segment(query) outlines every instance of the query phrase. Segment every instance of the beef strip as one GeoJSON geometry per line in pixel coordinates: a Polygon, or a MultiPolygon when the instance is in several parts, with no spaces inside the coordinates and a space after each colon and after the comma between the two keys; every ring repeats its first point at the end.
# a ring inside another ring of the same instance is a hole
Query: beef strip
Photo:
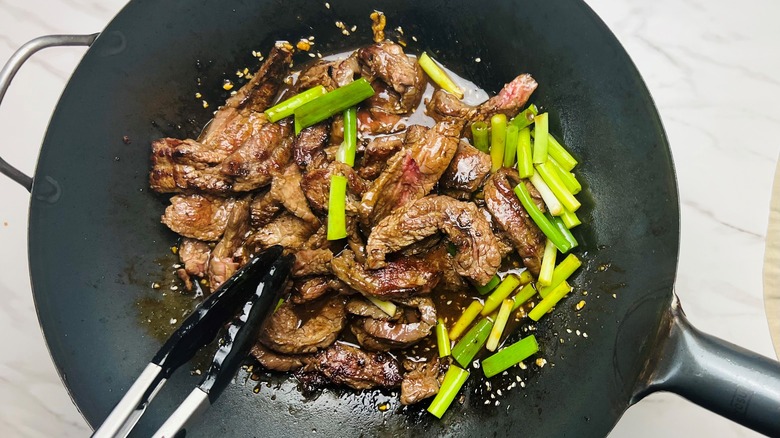
{"type": "Polygon", "coordinates": [[[265,329],[260,336],[260,341],[267,347],[279,353],[290,354],[313,353],[332,344],[346,324],[345,298],[336,296],[317,303],[320,307],[309,320],[301,321],[292,304],[286,302],[279,307],[269,318],[265,329]]]}
{"type": "Polygon", "coordinates": [[[294,142],[293,147],[293,160],[302,168],[306,168],[314,159],[314,157],[323,153],[323,149],[327,143],[330,135],[329,130],[329,125],[323,122],[303,129],[294,142]]]}
{"type": "Polygon", "coordinates": [[[181,262],[184,266],[186,273],[190,275],[202,278],[206,275],[211,249],[206,242],[189,238],[183,238],[178,249],[178,254],[181,262]]]}
{"type": "Polygon", "coordinates": [[[238,192],[255,190],[270,183],[274,174],[281,172],[290,160],[292,152],[292,127],[290,123],[266,123],[259,128],[244,144],[225,159],[220,166],[220,172],[232,178],[232,190],[238,192]]]}
{"type": "Polygon", "coordinates": [[[360,67],[357,60],[357,54],[355,53],[343,60],[327,61],[319,60],[312,64],[306,69],[302,71],[298,77],[295,88],[299,93],[313,87],[320,85],[324,86],[329,91],[341,86],[348,84],[354,80],[354,75],[360,72],[360,67]]]}
{"type": "Polygon", "coordinates": [[[372,350],[385,351],[408,347],[427,337],[437,322],[436,317],[436,310],[433,302],[430,298],[422,297],[416,297],[398,301],[406,306],[417,308],[420,316],[418,321],[410,322],[404,322],[390,321],[386,319],[361,318],[353,322],[351,329],[361,345],[372,350]]]}
{"type": "Polygon", "coordinates": [[[402,122],[403,118],[399,115],[388,113],[372,108],[362,109],[357,112],[357,127],[359,132],[364,135],[376,135],[397,133],[404,130],[407,127],[402,122]]]}
{"type": "MultiPolygon", "coordinates": [[[[291,57],[291,53],[281,50],[274,50],[254,77],[221,107],[202,135],[200,141],[165,138],[152,142],[152,167],[149,177],[150,187],[157,192],[166,193],[199,190],[212,193],[226,193],[233,190],[240,191],[253,190],[246,188],[244,181],[234,181],[236,174],[228,172],[224,173],[222,163],[230,156],[245,148],[258,152],[258,142],[266,136],[262,128],[269,123],[262,111],[268,107],[277,92],[288,67],[291,57]],[[234,187],[235,182],[239,182],[239,188],[234,187]]],[[[239,157],[233,157],[233,163],[237,163],[239,157]]],[[[245,150],[242,155],[252,155],[245,150]]]]}
{"type": "Polygon", "coordinates": [[[249,239],[248,244],[255,250],[262,250],[274,245],[281,245],[288,250],[299,250],[305,245],[317,228],[297,217],[285,211],[265,226],[255,231],[249,239]]]}
{"type": "Polygon", "coordinates": [[[300,304],[313,301],[331,291],[339,293],[343,292],[345,293],[349,292],[348,287],[340,281],[330,276],[315,276],[297,280],[293,282],[291,297],[291,301],[296,304],[300,304]]]}
{"type": "Polygon", "coordinates": [[[360,212],[363,222],[368,225],[375,224],[394,210],[410,202],[423,197],[431,191],[447,168],[457,150],[461,126],[460,122],[442,122],[429,129],[423,127],[413,126],[408,130],[405,141],[407,146],[393,156],[388,165],[363,196],[360,205],[360,212]]]}
{"type": "Polygon", "coordinates": [[[441,188],[445,190],[451,190],[471,194],[477,191],[491,171],[491,159],[490,155],[479,150],[472,146],[465,140],[460,140],[457,151],[449,166],[442,176],[439,182],[441,188]]]}
{"type": "Polygon", "coordinates": [[[522,74],[504,86],[498,94],[477,107],[468,106],[454,96],[440,89],[435,91],[432,97],[426,104],[427,114],[436,121],[449,120],[459,120],[471,123],[478,121],[486,121],[496,114],[504,114],[509,118],[514,117],[526,103],[538,84],[529,74],[522,74]]]}
{"type": "Polygon", "coordinates": [[[227,225],[228,217],[236,202],[234,198],[225,198],[208,195],[192,194],[194,195],[175,195],[170,200],[171,204],[166,209],[161,221],[173,231],[183,236],[204,241],[218,241],[223,234],[227,225]]]}
{"type": "Polygon", "coordinates": [[[366,145],[358,171],[359,176],[365,179],[372,180],[378,177],[385,168],[387,161],[401,149],[404,145],[405,133],[375,137],[373,137],[366,145]]]}
{"type": "Polygon", "coordinates": [[[438,267],[421,258],[407,257],[385,263],[380,269],[368,270],[355,259],[355,254],[350,250],[344,250],[339,256],[332,259],[331,267],[335,275],[350,287],[365,295],[374,297],[384,300],[407,297],[428,293],[437,285],[441,277],[438,267]]]}
{"type": "Polygon", "coordinates": [[[335,174],[347,177],[347,212],[353,212],[357,211],[360,197],[365,191],[367,187],[367,182],[358,176],[354,169],[343,163],[337,162],[332,162],[328,166],[307,172],[303,177],[301,183],[301,187],[309,203],[314,210],[321,213],[327,212],[331,177],[335,174]]]}
{"type": "Polygon", "coordinates": [[[251,223],[254,228],[261,228],[270,222],[282,208],[282,202],[270,195],[270,189],[262,193],[257,193],[254,197],[252,202],[250,205],[250,215],[251,223]]]}
{"type": "Polygon", "coordinates": [[[247,261],[249,255],[244,252],[243,245],[251,230],[249,215],[249,206],[251,202],[251,195],[236,201],[229,215],[224,235],[214,248],[209,261],[208,271],[211,290],[215,290],[238,270],[241,265],[247,261]]]}
{"type": "Polygon", "coordinates": [[[326,275],[331,273],[331,269],[330,264],[334,254],[328,249],[323,248],[321,249],[302,249],[295,254],[295,261],[292,268],[291,277],[301,277],[313,275],[326,275]]]}
{"type": "Polygon", "coordinates": [[[371,270],[386,266],[386,255],[401,249],[440,231],[447,235],[457,252],[454,258],[456,271],[461,275],[472,278],[479,284],[486,284],[497,271],[501,263],[496,238],[492,232],[490,224],[478,208],[472,203],[459,201],[445,196],[429,196],[413,202],[398,210],[378,223],[373,229],[367,244],[367,265],[371,270]]]}
{"type": "Polygon", "coordinates": [[[302,176],[296,164],[290,163],[281,174],[274,176],[269,194],[274,199],[278,200],[289,212],[315,227],[319,227],[320,222],[312,212],[308,204],[307,199],[301,187],[302,176]]]}
{"type": "Polygon", "coordinates": [[[533,275],[538,276],[540,269],[546,239],[544,235],[528,214],[513,191],[516,184],[525,183],[537,203],[541,203],[541,197],[533,186],[528,182],[521,180],[514,169],[502,168],[490,177],[485,186],[484,192],[485,202],[487,207],[498,226],[505,232],[517,250],[525,265],[533,275]]]}
{"type": "Polygon", "coordinates": [[[362,75],[370,80],[380,79],[400,96],[397,107],[393,108],[394,112],[401,114],[408,113],[418,106],[426,85],[424,72],[417,62],[406,55],[400,45],[390,41],[385,41],[361,48],[357,51],[359,60],[363,67],[361,71],[362,75]]]}
{"type": "Polygon", "coordinates": [[[398,362],[390,355],[383,353],[376,353],[368,352],[341,342],[336,342],[330,347],[318,353],[306,366],[303,372],[322,376],[328,381],[338,385],[345,385],[359,390],[379,387],[390,388],[398,387],[402,380],[398,362]]]}
{"type": "Polygon", "coordinates": [[[423,361],[413,361],[408,359],[403,361],[403,366],[406,371],[401,384],[401,392],[400,401],[402,405],[410,405],[437,394],[438,393],[446,371],[449,365],[446,361],[434,356],[423,361]]]}
{"type": "Polygon", "coordinates": [[[252,347],[250,353],[260,364],[263,368],[274,371],[279,371],[283,372],[294,371],[304,366],[305,361],[310,360],[310,357],[305,355],[290,355],[280,354],[269,349],[258,342],[252,347]]]}

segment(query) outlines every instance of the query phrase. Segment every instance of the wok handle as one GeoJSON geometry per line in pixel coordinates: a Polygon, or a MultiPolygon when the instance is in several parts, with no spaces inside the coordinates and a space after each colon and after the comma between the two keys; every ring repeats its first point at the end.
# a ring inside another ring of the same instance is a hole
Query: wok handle
{"type": "Polygon", "coordinates": [[[763,434],[780,437],[780,363],[700,331],[690,324],[675,296],[670,317],[666,326],[667,333],[660,333],[666,338],[655,353],[644,380],[646,387],[636,396],[637,400],[654,391],[668,391],[678,394],[703,407],[763,434]]]}
{"type": "MultiPolygon", "coordinates": [[[[44,48],[60,46],[90,46],[99,35],[99,33],[87,35],[54,35],[42,36],[29,41],[20,47],[11,57],[0,71],[0,105],[9,86],[12,80],[25,61],[30,58],[33,54],[44,48]]],[[[33,182],[32,178],[14,167],[0,157],[0,172],[21,185],[31,192],[33,182]]]]}

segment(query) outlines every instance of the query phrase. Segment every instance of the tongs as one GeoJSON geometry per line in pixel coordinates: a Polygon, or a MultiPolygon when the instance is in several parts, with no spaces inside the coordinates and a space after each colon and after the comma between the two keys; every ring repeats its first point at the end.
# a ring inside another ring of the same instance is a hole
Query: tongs
{"type": "Polygon", "coordinates": [[[282,256],[282,246],[274,246],[256,256],[195,309],[165,343],[101,425],[92,436],[97,438],[126,437],[141,417],[150,403],[175,370],[192,359],[196,352],[213,341],[220,330],[242,308],[240,316],[234,318],[227,327],[209,369],[196,387],[153,436],[169,438],[183,436],[196,419],[216,400],[234,376],[255,340],[264,321],[271,312],[280,295],[292,265],[292,256],[282,256]]]}

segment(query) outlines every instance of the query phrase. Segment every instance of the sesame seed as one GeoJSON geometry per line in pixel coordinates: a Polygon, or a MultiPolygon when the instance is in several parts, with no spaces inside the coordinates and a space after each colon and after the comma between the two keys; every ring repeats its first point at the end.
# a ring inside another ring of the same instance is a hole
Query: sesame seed
{"type": "Polygon", "coordinates": [[[397,32],[399,32],[399,34],[403,35],[404,33],[404,32],[401,26],[398,26],[396,29],[397,32]]]}
{"type": "Polygon", "coordinates": [[[170,321],[169,321],[171,325],[173,325],[177,323],[177,319],[175,318],[171,318],[170,321]]]}
{"type": "Polygon", "coordinates": [[[518,366],[522,369],[524,370],[528,368],[527,367],[524,363],[523,361],[522,361],[518,363],[518,366]]]}
{"type": "Polygon", "coordinates": [[[484,404],[487,405],[491,404],[490,403],[490,402],[489,400],[485,400],[484,404]]]}
{"type": "Polygon", "coordinates": [[[209,107],[208,101],[204,100],[202,102],[202,105],[204,109],[209,107]]]}
{"type": "Polygon", "coordinates": [[[418,41],[416,37],[414,36],[412,36],[412,40],[416,42],[418,41]]]}
{"type": "Polygon", "coordinates": [[[568,334],[572,333],[572,330],[568,328],[566,329],[567,333],[570,333],[568,334]]]}
{"type": "Polygon", "coordinates": [[[355,25],[354,25],[350,28],[351,32],[355,32],[357,30],[357,26],[355,25]]]}
{"type": "Polygon", "coordinates": [[[326,1],[325,6],[328,10],[329,9],[331,8],[330,4],[327,2],[326,1]]]}
{"type": "Polygon", "coordinates": [[[151,286],[154,289],[158,289],[160,288],[160,284],[156,282],[153,282],[151,286]]]}
{"type": "Polygon", "coordinates": [[[585,338],[588,338],[588,334],[584,332],[583,332],[582,336],[585,338]]]}
{"type": "Polygon", "coordinates": [[[479,360],[474,360],[472,364],[473,368],[478,369],[480,368],[480,364],[479,360]]]}
{"type": "Polygon", "coordinates": [[[475,62],[479,63],[481,62],[481,58],[477,57],[476,59],[475,57],[475,62]]]}
{"type": "Polygon", "coordinates": [[[516,380],[517,382],[521,382],[522,380],[520,376],[516,376],[516,380]]]}
{"type": "Polygon", "coordinates": [[[495,392],[500,396],[502,396],[502,391],[503,390],[499,389],[495,392]]]}
{"type": "Polygon", "coordinates": [[[346,29],[342,29],[342,32],[341,33],[346,36],[349,36],[350,34],[350,32],[346,29]]]}
{"type": "Polygon", "coordinates": [[[525,383],[521,381],[520,384],[521,387],[524,388],[525,388],[525,383]]]}
{"type": "Polygon", "coordinates": [[[500,401],[497,400],[495,403],[495,406],[499,406],[500,405],[500,401]]]}
{"type": "Polygon", "coordinates": [[[448,300],[446,304],[449,305],[453,304],[452,303],[452,300],[448,300]]]}
{"type": "Polygon", "coordinates": [[[170,287],[170,290],[174,291],[178,290],[178,286],[174,285],[170,287]]]}
{"type": "Polygon", "coordinates": [[[616,294],[613,293],[612,295],[613,299],[616,299],[617,298],[616,294]]]}
{"type": "Polygon", "coordinates": [[[582,335],[581,334],[580,330],[576,330],[577,337],[578,336],[582,335]]]}
{"type": "Polygon", "coordinates": [[[313,53],[308,53],[308,56],[312,58],[314,58],[317,56],[313,53]]]}

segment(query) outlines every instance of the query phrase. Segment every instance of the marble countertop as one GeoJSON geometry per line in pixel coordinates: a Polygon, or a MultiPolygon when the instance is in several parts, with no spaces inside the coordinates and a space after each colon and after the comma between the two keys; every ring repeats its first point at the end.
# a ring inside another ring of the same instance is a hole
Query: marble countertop
{"type": "MultiPolygon", "coordinates": [[[[632,57],[655,99],[670,141],[677,169],[682,208],[682,231],[677,292],[692,323],[704,331],[770,357],[774,356],[763,304],[761,273],[772,183],[780,145],[780,59],[778,55],[780,3],[774,0],[744,0],[737,5],[728,0],[655,0],[587,0],[592,7],[610,27],[632,57]]],[[[71,401],[52,364],[39,329],[30,289],[26,249],[28,193],[0,176],[0,246],[6,249],[0,253],[0,334],[0,436],[39,437],[85,437],[91,432],[71,401]]],[[[83,48],[50,49],[36,56],[23,67],[0,108],[0,156],[31,174],[48,120],[63,86],[82,55],[83,48]]],[[[124,0],[28,0],[24,1],[0,0],[0,61],[4,62],[19,45],[39,35],[58,33],[90,33],[100,31],[124,4],[124,0]]],[[[628,410],[610,436],[619,437],[748,437],[756,434],[671,394],[655,394],[628,410]]]]}

